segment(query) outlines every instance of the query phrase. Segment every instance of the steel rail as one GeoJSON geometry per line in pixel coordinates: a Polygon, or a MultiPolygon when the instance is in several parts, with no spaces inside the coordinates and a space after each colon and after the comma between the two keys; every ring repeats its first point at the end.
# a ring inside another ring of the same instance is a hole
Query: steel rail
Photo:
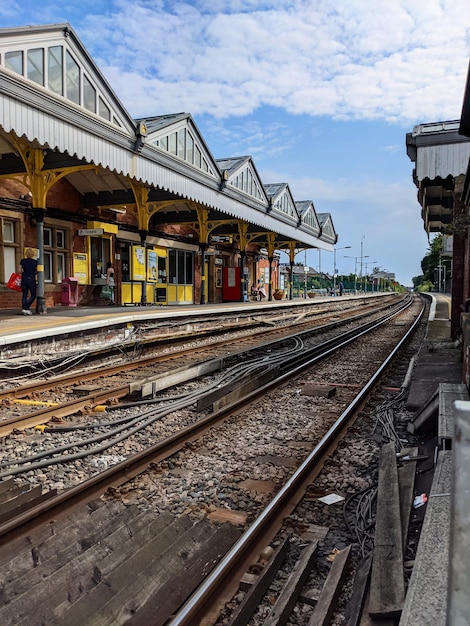
{"type": "MultiPolygon", "coordinates": [[[[109,488],[116,488],[148,469],[151,465],[164,459],[183,448],[188,442],[196,439],[214,426],[253,401],[274,386],[303,370],[319,360],[320,355],[316,354],[309,362],[297,365],[291,373],[287,372],[279,376],[275,381],[271,381],[249,393],[232,404],[216,412],[206,416],[165,439],[77,485],[55,496],[18,516],[0,525],[0,546],[14,536],[24,533],[37,524],[45,522],[63,514],[64,510],[86,503],[101,495],[109,488]]],[[[338,349],[355,339],[351,336],[347,341],[339,344],[338,349]]],[[[365,332],[369,332],[370,328],[366,331],[361,327],[358,336],[362,336],[365,332]]],[[[329,354],[335,349],[330,346],[325,354],[329,354]]],[[[391,315],[387,315],[382,324],[389,319],[391,315]]]]}
{"type": "Polygon", "coordinates": [[[74,399],[64,403],[57,404],[57,406],[49,406],[28,414],[5,419],[0,422],[0,436],[5,436],[11,433],[13,428],[23,429],[30,428],[43,424],[55,418],[60,418],[68,416],[89,406],[96,406],[113,399],[118,399],[129,395],[131,387],[127,384],[109,390],[94,392],[86,396],[74,399]]]}
{"type": "MultiPolygon", "coordinates": [[[[46,380],[30,382],[14,388],[0,390],[0,400],[12,398],[23,398],[32,393],[39,393],[50,390],[62,383],[69,383],[75,379],[80,382],[97,378],[101,376],[109,376],[141,367],[145,367],[159,362],[163,362],[186,355],[204,351],[209,347],[220,347],[234,342],[232,337],[198,347],[194,347],[169,353],[139,358],[138,362],[134,361],[106,366],[98,372],[96,368],[88,372],[82,370],[76,373],[75,377],[68,374],[57,375],[46,380]]],[[[166,336],[154,339],[150,338],[139,341],[135,340],[110,347],[108,354],[114,353],[120,348],[134,348],[138,345],[152,345],[164,342],[177,342],[188,338],[187,334],[183,337],[178,336],[174,337],[166,336]]],[[[296,322],[289,321],[286,325],[273,328],[258,329],[260,321],[254,320],[253,326],[256,330],[256,336],[274,334],[281,331],[285,328],[306,325],[310,320],[303,320],[296,322]]],[[[219,327],[206,330],[203,334],[214,333],[230,332],[241,329],[238,325],[230,327],[219,327]]],[[[312,317],[328,313],[331,317],[331,311],[321,310],[312,313],[312,317]]],[[[88,356],[92,357],[104,352],[104,348],[100,347],[97,351],[90,352],[88,356]]],[[[346,317],[351,311],[350,309],[336,311],[336,314],[341,314],[346,317]]],[[[286,318],[284,316],[274,318],[277,320],[286,318]]],[[[366,309],[371,309],[374,305],[368,305],[366,309]]],[[[250,339],[249,335],[241,339],[250,339]]],[[[196,324],[201,320],[195,320],[196,324]]],[[[242,327],[248,329],[248,325],[242,327]]],[[[353,315],[350,319],[355,319],[353,315]]],[[[356,307],[353,311],[360,307],[356,307]]]]}
{"type": "MultiPolygon", "coordinates": [[[[110,432],[102,433],[77,442],[42,451],[39,455],[18,459],[12,462],[17,468],[8,468],[6,461],[0,464],[5,467],[0,471],[0,478],[17,475],[59,463],[67,463],[102,451],[131,436],[155,421],[177,410],[185,408],[211,394],[217,389],[219,397],[221,389],[224,395],[237,387],[242,388],[247,382],[246,377],[258,376],[262,378],[271,371],[271,377],[279,381],[280,373],[285,372],[289,376],[307,360],[311,366],[315,360],[320,360],[337,348],[353,340],[389,319],[398,311],[408,306],[413,301],[409,298],[395,305],[380,318],[371,321],[306,350],[300,335],[305,334],[310,335],[310,330],[298,335],[289,336],[289,341],[294,341],[294,346],[286,351],[278,352],[274,351],[268,356],[260,356],[246,363],[239,363],[227,369],[222,377],[211,384],[209,390],[196,391],[175,400],[164,409],[152,409],[120,424],[110,432]]],[[[286,338],[264,345],[273,346],[286,342],[286,338]]],[[[262,388],[263,382],[256,386],[262,388]]],[[[47,431],[53,432],[54,428],[47,431]]]]}
{"type": "Polygon", "coordinates": [[[265,535],[278,514],[285,506],[287,501],[296,500],[295,492],[303,489],[308,482],[314,466],[320,462],[325,452],[342,431],[348,426],[348,422],[365,400],[377,383],[386,369],[399,351],[413,333],[420,322],[425,310],[424,304],[419,315],[405,335],[393,349],[360,392],[339,417],[335,424],[331,427],[283,487],[279,491],[270,503],[248,529],[220,561],[199,587],[169,622],[169,626],[193,626],[214,607],[214,596],[224,596],[224,589],[232,586],[233,582],[230,578],[234,569],[238,569],[244,564],[246,552],[252,552],[252,546],[258,543],[260,537],[265,535]]]}
{"type": "MultiPolygon", "coordinates": [[[[22,430],[44,424],[53,419],[66,417],[87,407],[101,405],[108,401],[122,398],[132,393],[138,383],[134,381],[111,389],[92,392],[83,397],[53,406],[40,409],[24,415],[5,419],[0,422],[0,436],[7,436],[15,428],[22,430]]],[[[233,337],[212,344],[183,350],[173,353],[148,357],[136,362],[113,365],[99,372],[81,373],[72,376],[68,375],[59,376],[51,380],[28,384],[16,389],[0,391],[0,400],[13,397],[18,399],[26,396],[34,392],[42,392],[64,383],[72,384],[116,374],[191,354],[207,351],[207,347],[216,348],[229,344],[233,344],[233,337]]],[[[344,323],[354,321],[370,314],[362,312],[344,320],[332,322],[282,337],[266,343],[262,346],[272,346],[288,339],[292,336],[303,336],[339,326],[344,323]]],[[[260,347],[259,345],[240,351],[231,353],[226,356],[235,358],[244,352],[248,353],[260,347]]],[[[261,331],[267,334],[273,334],[281,330],[278,328],[261,331]]],[[[403,301],[397,304],[388,304],[383,308],[389,308],[395,306],[402,306],[403,301]]],[[[145,377],[140,380],[145,381],[145,377]]]]}

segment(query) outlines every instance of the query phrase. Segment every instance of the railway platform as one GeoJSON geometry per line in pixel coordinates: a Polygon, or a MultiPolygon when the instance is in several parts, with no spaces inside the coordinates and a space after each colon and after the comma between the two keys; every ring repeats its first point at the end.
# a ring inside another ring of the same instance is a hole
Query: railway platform
{"type": "MultiPolygon", "coordinates": [[[[26,316],[18,309],[0,309],[0,348],[12,344],[23,343],[53,336],[58,337],[73,333],[91,331],[101,328],[147,321],[177,319],[221,313],[257,311],[288,306],[302,306],[307,302],[311,304],[340,299],[327,296],[319,296],[312,300],[298,298],[290,300],[255,302],[229,302],[201,305],[151,306],[122,306],[68,307],[62,306],[48,307],[46,314],[26,316]]],[[[344,300],[365,296],[343,296],[344,300]]]]}
{"type": "Polygon", "coordinates": [[[450,536],[461,537],[462,532],[453,528],[453,519],[460,515],[455,508],[460,496],[457,495],[455,479],[454,438],[457,416],[456,402],[468,397],[468,391],[463,383],[462,347],[450,337],[450,296],[445,294],[431,294],[431,304],[426,337],[417,357],[407,398],[406,408],[416,416],[409,426],[410,431],[423,436],[430,432],[436,435],[427,443],[427,451],[435,460],[434,474],[417,476],[415,480],[415,493],[426,493],[427,505],[421,510],[424,517],[420,540],[400,620],[398,626],[414,626],[418,624],[428,624],[432,626],[448,626],[449,607],[456,600],[449,577],[454,559],[450,536]]]}

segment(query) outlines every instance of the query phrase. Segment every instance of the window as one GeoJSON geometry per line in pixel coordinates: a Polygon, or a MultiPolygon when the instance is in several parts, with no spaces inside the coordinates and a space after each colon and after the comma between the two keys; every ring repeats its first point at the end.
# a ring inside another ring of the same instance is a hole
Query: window
{"type": "Polygon", "coordinates": [[[178,157],[184,160],[185,158],[185,131],[184,129],[178,132],[178,157]]]}
{"type": "Polygon", "coordinates": [[[193,253],[188,251],[178,250],[169,250],[168,255],[168,270],[169,274],[168,279],[168,284],[193,285],[193,253]]]}
{"type": "Polygon", "coordinates": [[[91,271],[93,277],[101,278],[103,273],[104,275],[107,262],[111,260],[111,247],[110,245],[111,241],[109,238],[99,237],[90,237],[91,259],[91,271]]]}
{"type": "Polygon", "coordinates": [[[187,161],[192,164],[194,163],[194,140],[190,134],[191,133],[187,133],[187,161]]]}
{"type": "Polygon", "coordinates": [[[131,247],[129,243],[125,242],[120,242],[121,265],[122,279],[123,282],[131,282],[131,274],[130,270],[131,262],[131,247]]]}
{"type": "Polygon", "coordinates": [[[194,164],[199,168],[201,168],[201,152],[200,150],[196,145],[195,150],[195,157],[194,164]]]}
{"type": "Polygon", "coordinates": [[[99,115],[103,118],[109,121],[111,118],[111,112],[109,108],[101,97],[99,97],[99,115]]]}
{"type": "Polygon", "coordinates": [[[177,153],[177,134],[178,133],[174,132],[170,134],[169,139],[169,152],[172,154],[176,155],[177,153]]]}
{"type": "Polygon", "coordinates": [[[17,266],[16,257],[19,246],[18,244],[19,222],[15,220],[0,217],[0,281],[6,283],[12,273],[17,271],[17,266]]]}
{"type": "Polygon", "coordinates": [[[152,144],[172,154],[211,175],[215,175],[210,166],[208,161],[205,159],[201,150],[197,145],[194,138],[188,129],[182,127],[182,129],[172,132],[167,135],[151,140],[152,144]]]}
{"type": "Polygon", "coordinates": [[[14,221],[4,220],[3,223],[3,241],[5,242],[12,243],[15,241],[14,228],[14,221]]]}
{"type": "Polygon", "coordinates": [[[54,46],[49,48],[48,49],[48,55],[47,59],[48,67],[48,86],[49,90],[56,94],[63,95],[63,66],[62,53],[63,49],[62,46],[54,46]]]}
{"type": "Polygon", "coordinates": [[[83,106],[91,112],[96,113],[96,91],[87,76],[84,76],[83,83],[83,106]]]}
{"type": "Polygon", "coordinates": [[[177,251],[177,280],[178,284],[186,284],[186,280],[185,251],[177,251]]]}
{"type": "Polygon", "coordinates": [[[67,232],[65,229],[52,227],[44,227],[43,231],[44,243],[44,282],[59,283],[67,276],[67,251],[67,232]]]}
{"type": "Polygon", "coordinates": [[[5,64],[6,68],[15,72],[21,75],[23,74],[23,51],[14,51],[10,52],[5,52],[5,64]]]}
{"type": "Polygon", "coordinates": [[[57,282],[60,283],[66,276],[66,261],[65,254],[63,253],[57,253],[57,282]]]}
{"type": "Polygon", "coordinates": [[[44,49],[42,48],[28,50],[27,55],[27,78],[41,85],[44,85],[44,49]]]}
{"type": "Polygon", "coordinates": [[[66,57],[66,95],[68,99],[77,104],[80,104],[80,69],[78,65],[67,50],[66,57]]]}
{"type": "Polygon", "coordinates": [[[64,230],[57,229],[56,232],[56,247],[59,248],[65,248],[65,245],[66,235],[64,230]]]}

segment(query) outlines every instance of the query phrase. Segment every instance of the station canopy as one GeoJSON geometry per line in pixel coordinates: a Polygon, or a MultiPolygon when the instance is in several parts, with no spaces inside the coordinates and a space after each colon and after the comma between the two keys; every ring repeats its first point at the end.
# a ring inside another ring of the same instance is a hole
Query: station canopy
{"type": "Polygon", "coordinates": [[[332,251],[337,239],[331,216],[319,219],[311,201],[295,202],[287,183],[263,184],[251,156],[223,159],[213,157],[191,115],[185,112],[134,119],[127,111],[68,23],[51,25],[0,29],[0,174],[1,178],[17,177],[27,184],[32,172],[54,181],[64,177],[81,195],[83,207],[119,207],[133,205],[140,200],[139,229],[158,229],[159,224],[197,223],[199,209],[204,209],[213,236],[234,236],[241,222],[245,225],[247,241],[264,246],[269,239],[276,249],[317,248],[332,251]]]}

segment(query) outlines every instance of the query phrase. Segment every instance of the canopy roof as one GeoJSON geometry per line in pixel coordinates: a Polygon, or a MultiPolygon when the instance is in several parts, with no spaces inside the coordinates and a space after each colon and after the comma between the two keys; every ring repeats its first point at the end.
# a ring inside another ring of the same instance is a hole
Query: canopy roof
{"type": "Polygon", "coordinates": [[[271,232],[280,248],[293,243],[299,247],[315,247],[331,251],[336,240],[331,220],[329,229],[318,229],[313,210],[299,213],[287,184],[267,185],[262,183],[251,157],[215,160],[190,114],[180,113],[133,119],[112,89],[68,23],[0,30],[0,176],[26,175],[26,168],[19,146],[21,141],[44,152],[43,170],[72,169],[64,176],[82,196],[84,206],[131,204],[134,200],[132,180],[149,189],[148,202],[165,201],[165,207],[152,217],[155,222],[195,220],[195,205],[207,208],[213,218],[236,224],[237,219],[247,223],[260,242],[271,232]]]}
{"type": "Polygon", "coordinates": [[[447,232],[453,219],[454,197],[454,184],[455,178],[466,174],[470,156],[470,141],[466,138],[459,134],[459,120],[418,125],[414,127],[413,132],[406,135],[407,153],[411,161],[415,163],[413,174],[413,179],[418,189],[418,200],[422,208],[422,216],[426,232],[447,232]]]}

